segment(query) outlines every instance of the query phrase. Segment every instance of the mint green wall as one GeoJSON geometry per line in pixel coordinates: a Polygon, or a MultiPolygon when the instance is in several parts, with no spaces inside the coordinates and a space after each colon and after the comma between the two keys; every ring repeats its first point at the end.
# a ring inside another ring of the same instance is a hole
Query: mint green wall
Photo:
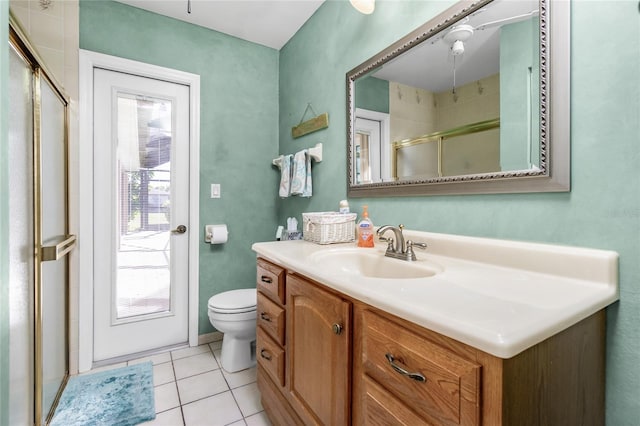
{"type": "Polygon", "coordinates": [[[205,224],[227,223],[229,230],[229,242],[223,245],[211,246],[200,240],[200,310],[199,333],[203,334],[213,330],[207,317],[207,299],[215,293],[231,289],[255,286],[255,255],[250,249],[252,242],[274,238],[276,225],[275,216],[278,175],[270,160],[278,155],[277,131],[278,109],[278,51],[203,28],[111,1],[84,1],[80,2],[80,48],[199,74],[201,79],[200,176],[200,224],[190,224],[202,230],[205,224]],[[210,183],[221,183],[221,199],[210,199],[210,183]]]}
{"type": "MultiPolygon", "coordinates": [[[[637,424],[640,417],[640,256],[640,127],[640,24],[637,1],[579,1],[572,2],[571,102],[572,112],[572,191],[568,193],[351,199],[352,210],[360,211],[361,204],[368,204],[371,217],[377,225],[404,223],[408,229],[518,240],[536,241],[614,250],[620,254],[620,301],[608,309],[607,380],[607,424],[614,426],[637,424]]],[[[314,196],[310,199],[293,198],[282,200],[278,207],[279,222],[283,223],[287,216],[300,216],[303,211],[337,210],[339,200],[346,197],[345,73],[449,6],[450,2],[413,1],[405,2],[378,1],[373,15],[365,16],[354,11],[347,2],[328,1],[280,52],[280,152],[292,152],[321,140],[325,145],[323,162],[314,166],[314,196]],[[308,102],[312,102],[317,113],[329,112],[330,128],[294,140],[288,135],[308,102]]]]}
{"type": "Polygon", "coordinates": [[[389,83],[388,81],[369,76],[356,80],[356,88],[355,103],[356,107],[383,113],[389,113],[389,83]]]}
{"type": "MultiPolygon", "coordinates": [[[[0,195],[0,244],[0,425],[8,425],[9,381],[9,301],[9,268],[8,241],[6,237],[8,233],[8,195],[9,191],[8,184],[8,109],[9,103],[6,95],[1,95],[0,100],[0,195]]],[[[9,64],[8,37],[9,5],[8,1],[0,1],[0,23],[4,29],[0,33],[0,94],[8,94],[9,64]]]]}

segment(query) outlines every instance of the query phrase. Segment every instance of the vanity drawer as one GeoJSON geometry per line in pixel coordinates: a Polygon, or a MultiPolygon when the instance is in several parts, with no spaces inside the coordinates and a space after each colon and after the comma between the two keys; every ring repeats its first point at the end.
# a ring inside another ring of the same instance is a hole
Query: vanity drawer
{"type": "Polygon", "coordinates": [[[285,294],[284,289],[285,271],[284,269],[260,258],[257,258],[257,289],[273,298],[275,300],[283,304],[285,303],[285,294]]]}
{"type": "Polygon", "coordinates": [[[480,384],[481,366],[465,359],[442,347],[425,339],[412,331],[388,319],[382,317],[365,309],[362,313],[362,348],[361,359],[364,376],[360,379],[366,381],[368,376],[384,386],[387,390],[428,422],[445,425],[480,425],[480,384]],[[399,371],[401,369],[417,375],[413,378],[399,371]],[[425,380],[420,380],[421,375],[425,380]]]}
{"type": "Polygon", "coordinates": [[[256,342],[256,357],[257,361],[265,370],[273,380],[274,382],[280,386],[284,386],[284,380],[285,376],[284,372],[285,364],[285,352],[277,343],[270,338],[262,328],[258,327],[257,329],[256,342]]]}
{"type": "Polygon", "coordinates": [[[431,424],[418,416],[401,401],[396,398],[384,388],[366,376],[363,385],[362,418],[365,425],[383,425],[387,426],[404,425],[418,426],[431,424]]]}
{"type": "Polygon", "coordinates": [[[261,293],[257,293],[257,324],[265,331],[278,343],[283,346],[285,342],[285,310],[269,299],[261,293]]]}

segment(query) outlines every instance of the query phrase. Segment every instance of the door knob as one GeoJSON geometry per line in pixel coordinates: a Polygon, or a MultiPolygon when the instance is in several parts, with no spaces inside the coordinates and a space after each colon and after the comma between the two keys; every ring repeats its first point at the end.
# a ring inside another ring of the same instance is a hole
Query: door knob
{"type": "Polygon", "coordinates": [[[184,225],[180,225],[175,229],[171,230],[171,233],[183,234],[184,233],[187,231],[187,227],[184,225]]]}

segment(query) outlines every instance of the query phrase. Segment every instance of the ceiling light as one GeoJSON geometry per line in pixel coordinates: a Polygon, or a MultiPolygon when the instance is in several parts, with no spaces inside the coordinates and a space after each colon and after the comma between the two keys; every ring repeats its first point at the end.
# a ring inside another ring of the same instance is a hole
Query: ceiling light
{"type": "Polygon", "coordinates": [[[451,49],[452,55],[456,56],[460,55],[464,53],[464,43],[460,40],[456,40],[453,44],[451,49]]]}
{"type": "Polygon", "coordinates": [[[375,8],[375,0],[350,0],[351,5],[358,11],[364,14],[370,14],[374,12],[375,8]]]}

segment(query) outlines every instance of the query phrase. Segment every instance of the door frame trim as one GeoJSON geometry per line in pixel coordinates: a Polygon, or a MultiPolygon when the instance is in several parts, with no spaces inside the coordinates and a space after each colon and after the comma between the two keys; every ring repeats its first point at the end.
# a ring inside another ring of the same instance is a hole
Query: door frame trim
{"type": "Polygon", "coordinates": [[[89,371],[93,365],[93,267],[94,263],[93,244],[93,110],[94,67],[167,81],[189,86],[190,110],[189,126],[190,142],[189,167],[189,228],[188,305],[189,309],[188,328],[189,347],[198,345],[199,294],[199,189],[200,149],[200,75],[81,49],[79,53],[79,130],[80,140],[85,142],[79,144],[79,161],[77,167],[79,179],[79,227],[78,254],[79,276],[78,311],[78,362],[79,372],[89,371]]]}

